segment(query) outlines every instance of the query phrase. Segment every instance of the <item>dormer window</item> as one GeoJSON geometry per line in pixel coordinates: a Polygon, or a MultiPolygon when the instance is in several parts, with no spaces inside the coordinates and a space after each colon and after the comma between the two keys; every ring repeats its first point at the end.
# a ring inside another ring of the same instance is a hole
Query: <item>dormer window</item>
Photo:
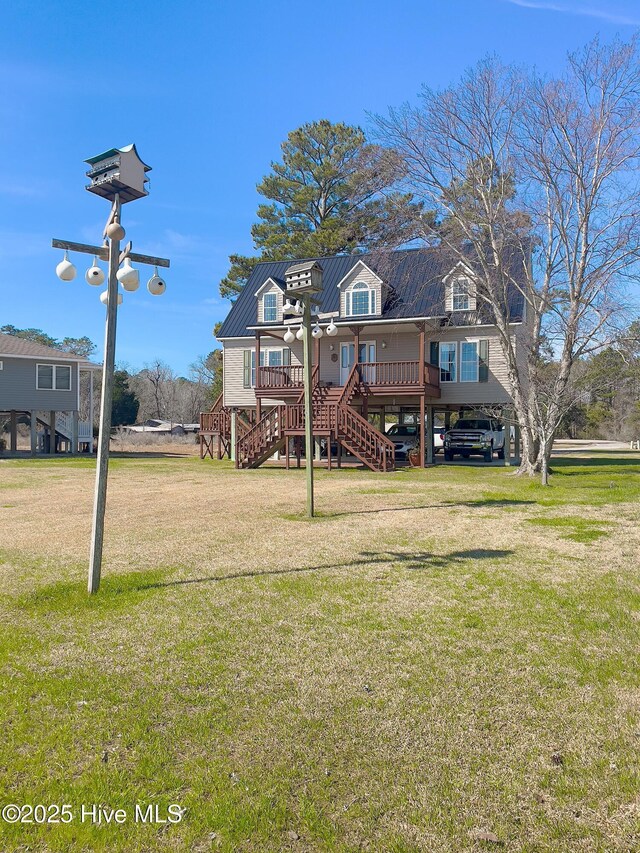
{"type": "Polygon", "coordinates": [[[357,282],[345,292],[346,302],[346,314],[351,316],[362,315],[370,315],[376,313],[376,291],[364,282],[357,282]]]}
{"type": "Polygon", "coordinates": [[[453,278],[452,287],[452,311],[466,311],[470,310],[470,293],[469,280],[464,276],[453,278]]]}
{"type": "Polygon", "coordinates": [[[263,300],[263,322],[277,322],[277,294],[272,292],[264,295],[263,300]]]}

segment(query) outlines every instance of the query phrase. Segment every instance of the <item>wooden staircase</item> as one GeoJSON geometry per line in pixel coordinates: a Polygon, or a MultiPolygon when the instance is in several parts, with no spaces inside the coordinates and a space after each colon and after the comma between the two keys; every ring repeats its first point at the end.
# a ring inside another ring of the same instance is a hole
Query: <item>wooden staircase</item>
{"type": "MultiPolygon", "coordinates": [[[[382,472],[393,470],[395,449],[393,443],[349,405],[359,389],[361,382],[358,364],[354,366],[343,388],[323,386],[318,382],[315,370],[312,394],[313,420],[313,433],[327,435],[372,470],[382,472]]],[[[305,425],[303,394],[295,404],[275,407],[236,441],[236,468],[257,468],[275,453],[283,449],[289,436],[304,434],[305,425]]]]}

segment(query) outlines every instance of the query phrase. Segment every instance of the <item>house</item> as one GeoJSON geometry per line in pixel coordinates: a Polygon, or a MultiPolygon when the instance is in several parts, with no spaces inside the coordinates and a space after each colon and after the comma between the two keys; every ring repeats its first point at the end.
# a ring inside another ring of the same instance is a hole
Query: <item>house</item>
{"type": "MultiPolygon", "coordinates": [[[[471,266],[453,262],[435,247],[364,255],[344,255],[312,260],[309,264],[321,268],[321,284],[314,316],[313,369],[314,438],[341,453],[344,449],[374,470],[389,470],[394,464],[393,445],[383,433],[386,416],[395,415],[400,422],[411,418],[419,427],[422,462],[433,458],[433,418],[448,426],[451,413],[480,408],[508,411],[511,401],[507,370],[495,325],[477,294],[471,266]]],[[[282,313],[291,290],[289,277],[299,275],[300,261],[259,262],[219,331],[224,361],[224,392],[211,411],[201,417],[201,456],[229,452],[238,467],[255,467],[283,450],[288,464],[291,442],[304,434],[302,344],[298,336],[301,317],[282,313]]],[[[524,300],[516,286],[508,293],[509,313],[518,354],[526,351],[516,343],[527,333],[524,300]]]]}
{"type": "Polygon", "coordinates": [[[136,434],[143,434],[167,436],[171,435],[176,436],[183,436],[189,434],[196,435],[199,431],[200,425],[196,423],[178,423],[174,421],[153,419],[147,419],[143,424],[129,425],[125,425],[119,428],[125,432],[136,434]]]}
{"type": "Polygon", "coordinates": [[[30,445],[32,455],[39,450],[55,453],[65,449],[70,452],[77,452],[82,449],[93,452],[93,432],[92,428],[94,408],[93,373],[102,368],[82,357],[11,335],[0,334],[0,416],[8,416],[10,423],[10,450],[15,452],[17,448],[17,424],[19,418],[25,418],[30,424],[30,445]],[[87,375],[87,409],[89,416],[86,421],[80,420],[82,375],[87,375]]]}

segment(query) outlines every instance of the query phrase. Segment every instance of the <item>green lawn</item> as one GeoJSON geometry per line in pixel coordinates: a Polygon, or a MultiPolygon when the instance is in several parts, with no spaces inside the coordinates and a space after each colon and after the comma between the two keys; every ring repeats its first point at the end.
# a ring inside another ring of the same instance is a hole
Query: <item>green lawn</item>
{"type": "Polygon", "coordinates": [[[0,851],[356,851],[640,851],[640,454],[618,453],[556,459],[550,488],[512,476],[506,469],[449,467],[378,475],[365,471],[317,472],[317,520],[304,519],[304,471],[235,471],[227,464],[188,458],[114,459],[111,469],[103,587],[91,600],[84,593],[94,471],[92,460],[1,461],[0,477],[0,804],[71,804],[70,824],[0,824],[0,851]],[[134,804],[180,805],[187,810],[179,824],[135,823],[134,804]],[[128,812],[122,825],[82,822],[81,806],[95,804],[128,812]]]}

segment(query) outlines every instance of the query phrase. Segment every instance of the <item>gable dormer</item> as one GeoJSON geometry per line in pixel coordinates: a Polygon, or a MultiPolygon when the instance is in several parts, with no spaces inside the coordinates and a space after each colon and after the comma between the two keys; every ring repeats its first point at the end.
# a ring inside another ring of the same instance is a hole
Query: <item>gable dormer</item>
{"type": "Polygon", "coordinates": [[[475,280],[471,269],[461,261],[448,274],[443,280],[445,291],[445,312],[467,312],[476,310],[477,304],[475,280]]]}
{"type": "Polygon", "coordinates": [[[284,288],[282,283],[275,279],[270,277],[264,283],[254,294],[257,300],[257,323],[281,323],[283,319],[284,288]]]}
{"type": "Polygon", "coordinates": [[[381,316],[383,301],[386,295],[386,288],[381,278],[377,275],[362,261],[358,261],[337,286],[340,290],[340,317],[345,318],[363,316],[381,316]]]}

